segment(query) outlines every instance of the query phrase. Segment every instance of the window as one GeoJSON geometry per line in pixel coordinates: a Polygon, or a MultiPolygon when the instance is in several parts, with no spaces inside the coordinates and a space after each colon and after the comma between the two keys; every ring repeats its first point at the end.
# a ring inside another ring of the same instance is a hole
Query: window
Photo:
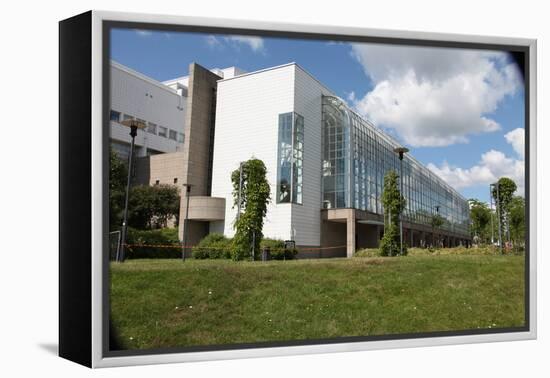
{"type": "Polygon", "coordinates": [[[184,134],[182,133],[178,133],[178,137],[177,141],[180,143],[184,143],[184,134]]]}
{"type": "Polygon", "coordinates": [[[175,140],[176,142],[177,138],[177,132],[175,131],[170,129],[169,132],[169,139],[175,140]]]}
{"type": "Polygon", "coordinates": [[[156,180],[155,183],[155,185],[159,185],[160,184],[160,180],[156,180]]]}
{"type": "Polygon", "coordinates": [[[167,131],[168,129],[164,127],[160,126],[158,126],[158,135],[162,137],[167,137],[167,131]]]}
{"type": "Polygon", "coordinates": [[[119,158],[125,161],[127,161],[129,156],[130,150],[130,145],[126,143],[114,141],[113,142],[112,140],[111,145],[112,150],[116,153],[119,158]]]}
{"type": "Polygon", "coordinates": [[[174,178],[173,181],[174,184],[177,184],[178,182],[178,178],[174,178]]]}
{"type": "Polygon", "coordinates": [[[153,123],[149,122],[148,124],[147,131],[148,133],[155,134],[156,136],[157,130],[157,125],[153,123]]]}
{"type": "Polygon", "coordinates": [[[277,185],[277,203],[291,203],[302,204],[303,154],[304,128],[304,121],[303,117],[295,113],[285,113],[279,115],[278,155],[278,165],[277,170],[278,174],[277,185]]]}
{"type": "Polygon", "coordinates": [[[302,116],[295,114],[294,115],[293,146],[293,158],[292,175],[293,179],[292,194],[292,203],[302,204],[302,192],[303,170],[303,152],[304,130],[304,120],[302,116]]]}
{"type": "Polygon", "coordinates": [[[124,114],[123,119],[124,121],[129,120],[133,120],[134,118],[133,116],[126,114],[124,114]]]}
{"type": "Polygon", "coordinates": [[[113,121],[118,122],[120,121],[120,117],[121,113],[114,110],[111,110],[110,113],[110,120],[113,121]]]}

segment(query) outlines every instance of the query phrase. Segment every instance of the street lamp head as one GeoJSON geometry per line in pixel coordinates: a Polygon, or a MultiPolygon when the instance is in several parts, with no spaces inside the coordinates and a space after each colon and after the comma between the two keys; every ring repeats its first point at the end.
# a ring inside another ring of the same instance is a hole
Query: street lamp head
{"type": "Polygon", "coordinates": [[[399,154],[399,159],[402,160],[404,154],[409,152],[409,149],[405,147],[397,147],[392,151],[399,154]]]}
{"type": "Polygon", "coordinates": [[[137,129],[143,129],[146,127],[145,122],[141,121],[142,120],[130,119],[126,119],[128,120],[123,120],[120,124],[131,129],[130,134],[134,138],[137,134],[137,129]]]}
{"type": "Polygon", "coordinates": [[[186,183],[182,185],[186,188],[186,192],[189,193],[190,193],[191,189],[191,187],[194,185],[186,183]]]}
{"type": "Polygon", "coordinates": [[[132,119],[123,120],[123,121],[119,123],[124,126],[132,128],[132,127],[136,127],[138,129],[143,129],[146,127],[145,122],[144,122],[140,120],[132,119]]]}

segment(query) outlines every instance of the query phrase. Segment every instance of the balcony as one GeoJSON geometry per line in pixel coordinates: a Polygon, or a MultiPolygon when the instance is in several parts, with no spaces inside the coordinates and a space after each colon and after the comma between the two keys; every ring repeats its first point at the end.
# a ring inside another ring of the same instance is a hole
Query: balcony
{"type": "Polygon", "coordinates": [[[189,220],[204,221],[217,221],[224,220],[225,216],[225,198],[202,196],[189,196],[189,211],[188,218],[189,220]]]}

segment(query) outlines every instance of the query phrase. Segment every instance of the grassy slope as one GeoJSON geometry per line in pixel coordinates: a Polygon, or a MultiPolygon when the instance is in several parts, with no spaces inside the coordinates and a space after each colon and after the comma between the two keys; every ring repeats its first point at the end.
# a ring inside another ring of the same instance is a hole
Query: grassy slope
{"type": "Polygon", "coordinates": [[[111,301],[113,321],[122,343],[128,348],[147,348],[236,343],[365,335],[522,326],[524,317],[524,256],[479,256],[447,255],[443,256],[414,256],[395,258],[368,258],[258,262],[204,261],[188,260],[184,263],[177,260],[136,260],[111,266],[111,301]]]}

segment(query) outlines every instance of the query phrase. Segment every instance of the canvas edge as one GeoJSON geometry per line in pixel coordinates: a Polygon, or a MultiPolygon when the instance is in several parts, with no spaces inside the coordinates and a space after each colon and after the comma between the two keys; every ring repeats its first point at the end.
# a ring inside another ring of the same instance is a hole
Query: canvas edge
{"type": "Polygon", "coordinates": [[[536,297],[537,214],[536,145],[536,105],[537,49],[536,39],[423,32],[300,24],[293,24],[211,18],[101,11],[92,11],[92,227],[92,367],[114,367],[152,364],[269,357],[294,355],[360,351],[396,348],[403,348],[536,339],[537,334],[536,297]],[[136,356],[104,357],[102,352],[103,344],[103,284],[102,269],[103,265],[102,250],[103,235],[102,192],[102,146],[103,140],[102,111],[102,21],[118,21],[190,25],[248,29],[255,29],[309,33],[320,33],[342,35],[367,35],[371,37],[390,38],[402,38],[437,41],[513,45],[529,47],[530,93],[529,114],[530,118],[529,131],[530,157],[529,188],[530,201],[529,212],[530,231],[529,238],[531,255],[529,261],[529,331],[509,333],[392,340],[247,349],[143,355],[136,356]]]}

